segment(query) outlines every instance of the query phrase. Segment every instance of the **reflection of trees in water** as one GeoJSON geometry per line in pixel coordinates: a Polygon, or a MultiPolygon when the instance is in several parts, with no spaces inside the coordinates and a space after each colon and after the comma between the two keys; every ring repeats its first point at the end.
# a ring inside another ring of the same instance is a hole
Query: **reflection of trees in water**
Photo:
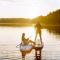
{"type": "Polygon", "coordinates": [[[50,33],[59,34],[60,36],[60,28],[59,27],[56,27],[52,28],[48,28],[48,30],[50,33]]]}

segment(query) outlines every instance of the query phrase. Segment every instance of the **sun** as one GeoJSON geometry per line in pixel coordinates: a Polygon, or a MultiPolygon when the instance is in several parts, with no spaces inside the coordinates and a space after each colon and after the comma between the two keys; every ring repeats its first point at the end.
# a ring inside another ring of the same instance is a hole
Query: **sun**
{"type": "Polygon", "coordinates": [[[24,15],[24,18],[28,18],[32,19],[38,16],[39,16],[39,12],[38,9],[37,11],[38,7],[31,6],[30,8],[29,6],[29,10],[27,7],[27,11],[25,10],[26,11],[24,15]]]}

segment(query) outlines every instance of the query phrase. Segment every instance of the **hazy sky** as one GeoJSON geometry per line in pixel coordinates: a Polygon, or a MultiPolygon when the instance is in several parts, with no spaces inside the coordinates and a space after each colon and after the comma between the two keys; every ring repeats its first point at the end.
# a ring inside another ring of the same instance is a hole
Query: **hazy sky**
{"type": "Polygon", "coordinates": [[[24,18],[33,18],[37,16],[44,15],[46,15],[50,12],[54,11],[58,9],[60,9],[60,0],[0,0],[0,17],[3,18],[11,18],[9,17],[17,18],[15,17],[24,18]]]}

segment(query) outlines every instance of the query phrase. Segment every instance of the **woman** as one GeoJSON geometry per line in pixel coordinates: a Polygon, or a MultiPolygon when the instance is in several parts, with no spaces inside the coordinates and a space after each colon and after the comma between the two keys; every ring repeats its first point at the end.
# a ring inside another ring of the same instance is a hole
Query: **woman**
{"type": "Polygon", "coordinates": [[[37,24],[35,26],[36,33],[35,38],[35,43],[36,41],[37,35],[39,35],[41,43],[42,43],[41,32],[41,26],[39,22],[37,22],[37,24]]]}

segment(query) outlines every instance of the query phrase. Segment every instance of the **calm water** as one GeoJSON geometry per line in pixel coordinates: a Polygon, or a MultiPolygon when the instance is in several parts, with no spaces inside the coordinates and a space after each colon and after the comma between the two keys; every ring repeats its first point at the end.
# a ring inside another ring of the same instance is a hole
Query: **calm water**
{"type": "MultiPolygon", "coordinates": [[[[30,39],[34,41],[34,34],[35,36],[34,28],[30,27],[20,27],[22,28],[18,27],[0,27],[0,60],[21,60],[21,53],[19,52],[19,48],[16,47],[16,45],[18,45],[21,41],[21,35],[24,31],[26,33],[26,37],[30,37],[30,39]]],[[[60,60],[60,35],[56,34],[50,33],[49,32],[47,29],[43,29],[41,30],[42,32],[42,39],[44,43],[44,47],[42,51],[42,60],[60,60]]],[[[26,55],[26,60],[34,60],[34,55],[35,57],[34,52],[34,51],[33,49],[31,53],[26,55]]]]}

